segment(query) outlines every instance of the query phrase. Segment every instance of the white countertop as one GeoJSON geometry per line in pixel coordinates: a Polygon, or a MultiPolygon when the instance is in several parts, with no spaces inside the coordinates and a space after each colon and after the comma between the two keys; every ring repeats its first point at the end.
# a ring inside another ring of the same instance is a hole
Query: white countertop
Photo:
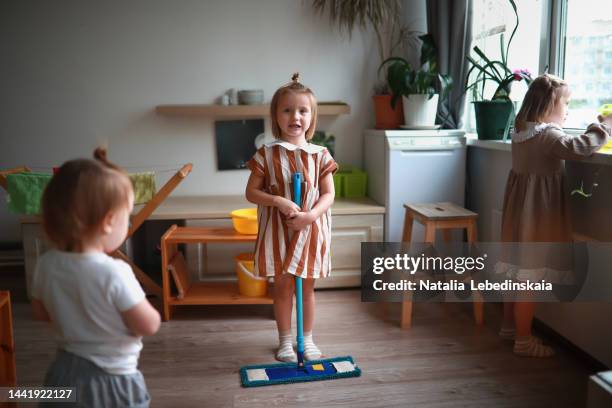
{"type": "MultiPolygon", "coordinates": [[[[466,134],[466,142],[467,146],[502,151],[511,152],[511,141],[508,139],[507,141],[495,140],[479,140],[476,134],[466,134]]],[[[612,150],[608,150],[604,152],[596,152],[591,157],[583,159],[582,161],[595,164],[599,164],[612,165],[612,150]]]]}
{"type": "MultiPolygon", "coordinates": [[[[235,209],[255,206],[247,201],[244,195],[226,195],[222,196],[172,196],[163,201],[148,219],[149,220],[192,219],[227,219],[231,218],[230,212],[235,209]]],[[[367,196],[362,198],[336,198],[332,206],[332,215],[353,215],[384,214],[386,209],[367,196]]],[[[40,217],[30,215],[21,217],[21,223],[40,223],[40,217]]],[[[132,214],[136,214],[143,206],[135,206],[132,214]]]]}

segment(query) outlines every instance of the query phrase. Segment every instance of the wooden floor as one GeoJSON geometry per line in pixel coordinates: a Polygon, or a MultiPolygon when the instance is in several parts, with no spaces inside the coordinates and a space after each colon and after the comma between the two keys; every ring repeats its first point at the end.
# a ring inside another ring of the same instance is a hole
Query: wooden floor
{"type": "MultiPolygon", "coordinates": [[[[364,374],[359,378],[245,389],[240,387],[238,369],[245,365],[274,362],[273,353],[277,338],[271,306],[196,306],[177,311],[176,318],[163,324],[158,334],[145,340],[140,365],[153,400],[152,407],[319,407],[584,407],[589,368],[574,355],[561,349],[557,357],[550,359],[528,359],[516,357],[511,353],[511,344],[500,340],[496,334],[499,320],[499,307],[485,304],[485,327],[475,327],[471,320],[469,305],[451,304],[415,304],[412,330],[398,329],[399,305],[361,303],[359,290],[317,291],[317,317],[315,340],[327,356],[352,355],[364,374]]],[[[46,369],[54,356],[53,332],[46,324],[33,321],[23,293],[15,293],[14,322],[17,359],[17,376],[20,385],[40,385],[46,369]]]]}

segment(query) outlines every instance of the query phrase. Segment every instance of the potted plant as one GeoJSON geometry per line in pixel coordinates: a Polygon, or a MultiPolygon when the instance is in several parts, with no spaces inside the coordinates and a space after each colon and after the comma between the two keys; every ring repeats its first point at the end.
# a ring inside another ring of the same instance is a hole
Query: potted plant
{"type": "Polygon", "coordinates": [[[466,86],[466,91],[472,90],[475,111],[478,139],[495,140],[503,139],[507,135],[514,118],[514,104],[510,99],[511,86],[514,81],[524,80],[528,85],[531,81],[531,73],[525,69],[511,71],[508,67],[508,54],[511,43],[519,24],[519,19],[516,5],[514,0],[509,0],[515,15],[516,23],[504,50],[504,34],[500,34],[500,48],[501,60],[490,60],[478,46],[473,47],[473,51],[482,61],[477,61],[471,56],[466,57],[472,65],[468,72],[468,82],[466,86]],[[490,80],[497,85],[491,100],[485,100],[484,96],[486,83],[490,80]],[[470,75],[475,71],[475,77],[470,84],[470,75]]]}
{"type": "Polygon", "coordinates": [[[379,68],[379,71],[386,67],[388,83],[393,95],[391,103],[394,107],[401,98],[403,104],[404,118],[406,127],[425,127],[434,126],[435,122],[439,97],[445,99],[452,84],[452,80],[449,75],[439,74],[436,54],[437,52],[432,36],[428,33],[417,37],[422,41],[419,67],[413,68],[409,62],[403,58],[393,57],[386,59],[379,68]]]}
{"type": "MultiPolygon", "coordinates": [[[[350,36],[355,25],[364,31],[371,27],[376,35],[376,41],[380,62],[397,53],[406,43],[414,40],[416,32],[407,29],[401,22],[401,0],[312,0],[312,7],[317,13],[324,14],[327,10],[331,22],[337,25],[340,31],[346,31],[350,36]]],[[[377,129],[396,129],[404,122],[401,101],[392,105],[386,79],[376,86],[373,98],[377,129]]]]}

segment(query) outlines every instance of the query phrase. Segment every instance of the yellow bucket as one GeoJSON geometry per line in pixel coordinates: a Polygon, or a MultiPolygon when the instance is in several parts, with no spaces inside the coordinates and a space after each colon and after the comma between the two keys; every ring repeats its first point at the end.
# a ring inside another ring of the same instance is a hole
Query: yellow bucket
{"type": "Polygon", "coordinates": [[[253,275],[254,265],[254,255],[251,253],[238,254],[235,258],[236,264],[236,271],[238,279],[238,283],[239,293],[244,296],[253,297],[261,297],[266,296],[267,290],[267,278],[253,275]]]}
{"type": "Polygon", "coordinates": [[[248,208],[244,209],[240,209],[232,211],[231,213],[233,225],[235,229],[238,233],[252,235],[257,234],[258,230],[257,217],[257,208],[248,208]]]}

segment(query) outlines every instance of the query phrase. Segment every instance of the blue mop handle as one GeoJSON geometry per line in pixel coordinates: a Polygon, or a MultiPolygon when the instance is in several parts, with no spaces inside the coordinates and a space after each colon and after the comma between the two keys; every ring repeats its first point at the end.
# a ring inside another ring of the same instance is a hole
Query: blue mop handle
{"type": "MultiPolygon", "coordinates": [[[[302,278],[296,275],[295,280],[296,305],[297,331],[297,350],[298,368],[304,368],[304,347],[303,324],[303,315],[302,292],[302,278]]],[[[296,204],[301,207],[301,191],[302,173],[294,173],[292,177],[293,187],[293,199],[296,204]]]]}

